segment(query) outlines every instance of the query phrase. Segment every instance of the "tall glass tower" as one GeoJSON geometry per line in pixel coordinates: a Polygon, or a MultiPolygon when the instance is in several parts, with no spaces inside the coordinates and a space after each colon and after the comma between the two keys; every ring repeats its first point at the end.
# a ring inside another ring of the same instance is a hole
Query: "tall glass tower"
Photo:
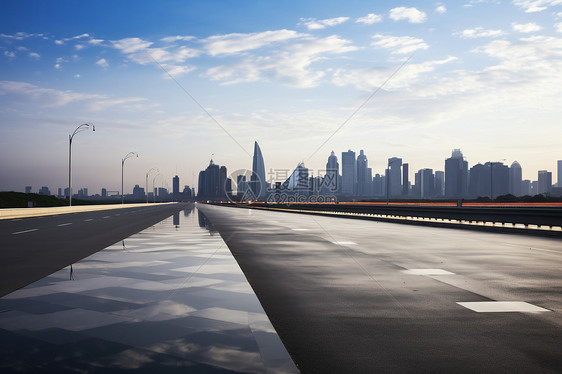
{"type": "Polygon", "coordinates": [[[252,168],[251,183],[251,187],[256,197],[261,197],[266,196],[267,192],[267,188],[264,162],[261,150],[256,140],[254,147],[253,163],[252,168]]]}

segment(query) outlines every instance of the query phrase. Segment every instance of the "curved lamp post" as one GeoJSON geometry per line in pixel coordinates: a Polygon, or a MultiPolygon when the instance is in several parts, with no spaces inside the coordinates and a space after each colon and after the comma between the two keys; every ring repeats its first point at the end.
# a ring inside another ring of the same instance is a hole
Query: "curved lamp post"
{"type": "Polygon", "coordinates": [[[148,198],[148,180],[149,174],[153,171],[159,172],[159,169],[155,168],[151,168],[146,174],[146,201],[147,205],[149,203],[148,198]]]}
{"type": "Polygon", "coordinates": [[[162,174],[157,174],[153,179],[152,188],[153,186],[153,203],[155,203],[156,195],[155,191],[154,190],[154,186],[156,178],[162,174]]]}
{"type": "Polygon", "coordinates": [[[129,152],[122,160],[122,183],[121,190],[122,200],[122,204],[124,204],[124,196],[123,192],[124,178],[124,164],[127,159],[135,156],[138,157],[138,153],[134,152],[129,152]]]}
{"type": "Polygon", "coordinates": [[[71,179],[71,149],[73,137],[79,132],[87,130],[91,127],[94,132],[96,127],[92,124],[88,123],[81,125],[77,127],[71,135],[69,135],[69,188],[68,186],[69,194],[69,206],[72,206],[72,198],[71,179]]]}

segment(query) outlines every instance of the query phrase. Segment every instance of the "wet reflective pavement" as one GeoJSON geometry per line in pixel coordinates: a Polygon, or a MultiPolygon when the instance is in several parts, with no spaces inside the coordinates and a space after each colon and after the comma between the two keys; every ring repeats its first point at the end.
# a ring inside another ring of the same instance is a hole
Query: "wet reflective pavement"
{"type": "Polygon", "coordinates": [[[419,226],[207,205],[199,206],[222,235],[259,298],[271,321],[299,369],[306,373],[457,373],[561,373],[562,366],[562,240],[556,239],[419,226]]]}
{"type": "Polygon", "coordinates": [[[0,372],[125,372],[129,371],[214,373],[231,372],[264,373],[291,373],[298,372],[239,267],[221,237],[207,220],[195,209],[182,212],[47,277],[0,299],[0,339],[2,351],[0,372]]]}

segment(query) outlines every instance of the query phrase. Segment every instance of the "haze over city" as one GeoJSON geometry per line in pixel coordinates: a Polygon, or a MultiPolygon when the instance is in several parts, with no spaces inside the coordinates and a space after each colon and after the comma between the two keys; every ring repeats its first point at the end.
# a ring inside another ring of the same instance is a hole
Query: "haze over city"
{"type": "Polygon", "coordinates": [[[509,165],[516,160],[521,164],[524,179],[537,180],[537,170],[551,170],[556,181],[556,160],[561,159],[562,113],[559,103],[562,91],[562,8],[559,1],[427,1],[339,3],[334,1],[286,2],[253,1],[236,4],[226,1],[202,2],[169,1],[152,12],[153,2],[2,2],[0,16],[0,190],[24,191],[25,186],[59,188],[68,186],[68,136],[82,123],[95,123],[96,131],[79,133],[73,141],[73,190],[87,186],[93,195],[103,188],[120,190],[122,158],[131,150],[140,155],[126,162],[125,193],[130,193],[135,184],[143,185],[146,172],[155,166],[168,181],[177,173],[183,185],[197,186],[197,173],[208,165],[210,158],[232,170],[252,167],[252,146],[257,139],[262,149],[266,169],[292,169],[303,160],[309,169],[324,169],[330,151],[365,150],[374,173],[383,173],[389,157],[398,156],[410,165],[410,180],[419,168],[444,169],[444,162],[454,148],[460,148],[470,165],[503,159],[509,165]]]}

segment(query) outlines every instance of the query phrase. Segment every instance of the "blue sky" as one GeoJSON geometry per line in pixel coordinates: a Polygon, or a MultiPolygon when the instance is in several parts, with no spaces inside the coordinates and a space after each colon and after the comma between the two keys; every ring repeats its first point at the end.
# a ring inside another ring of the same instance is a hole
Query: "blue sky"
{"type": "Polygon", "coordinates": [[[254,140],[260,143],[267,169],[293,169],[301,160],[311,169],[323,169],[331,149],[341,158],[341,151],[364,149],[374,173],[382,173],[388,157],[397,156],[410,164],[411,175],[420,168],[442,169],[453,148],[461,148],[470,165],[488,161],[520,162],[524,178],[536,180],[539,168],[555,171],[555,161],[562,158],[562,106],[562,1],[557,0],[348,2],[332,1],[117,1],[2,1],[0,8],[0,190],[23,191],[25,185],[50,187],[53,192],[68,183],[68,136],[80,123],[93,122],[97,131],[80,133],[73,141],[73,188],[89,187],[91,193],[120,189],[121,158],[133,150],[141,156],[126,161],[126,191],[138,184],[144,187],[146,171],[156,166],[161,172],[156,185],[171,186],[171,178],[177,173],[182,184],[192,184],[198,171],[206,167],[210,158],[232,170],[250,168],[254,140]],[[384,85],[367,103],[367,97],[384,85]]]}

